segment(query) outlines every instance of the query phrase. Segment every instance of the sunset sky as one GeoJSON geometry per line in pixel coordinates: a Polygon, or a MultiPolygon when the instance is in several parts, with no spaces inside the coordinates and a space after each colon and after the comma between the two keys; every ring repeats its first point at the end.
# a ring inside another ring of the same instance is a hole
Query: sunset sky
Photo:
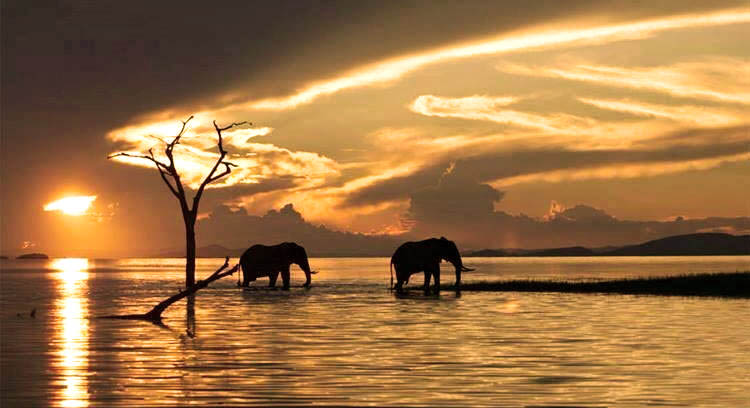
{"type": "Polygon", "coordinates": [[[746,1],[677,1],[647,2],[590,0],[565,2],[396,1],[388,2],[223,2],[219,5],[171,3],[2,2],[2,121],[1,238],[2,254],[41,251],[56,255],[121,256],[153,254],[180,247],[184,239],[178,205],[148,162],[105,158],[118,151],[143,152],[161,143],[150,135],[170,139],[190,115],[196,115],[176,153],[187,184],[195,186],[216,158],[216,135],[210,123],[253,122],[225,133],[228,159],[239,167],[204,195],[197,228],[199,245],[218,243],[235,248],[270,239],[320,241],[337,231],[376,235],[371,242],[447,235],[465,248],[624,244],[671,234],[704,231],[749,232],[750,220],[750,4],[746,1]],[[92,204],[87,210],[48,205],[69,196],[84,196],[75,205],[92,204]]]}

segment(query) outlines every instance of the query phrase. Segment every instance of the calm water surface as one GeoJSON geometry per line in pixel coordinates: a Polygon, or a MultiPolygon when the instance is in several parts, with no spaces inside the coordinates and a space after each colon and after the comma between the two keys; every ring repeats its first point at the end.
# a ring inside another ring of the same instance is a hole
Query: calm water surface
{"type": "MultiPolygon", "coordinates": [[[[424,297],[418,290],[400,299],[388,293],[388,259],[313,259],[310,264],[321,273],[314,276],[312,290],[300,288],[304,274],[294,268],[292,291],[237,290],[234,278],[227,278],[200,292],[192,305],[184,301],[170,307],[164,315],[168,330],[144,322],[95,319],[96,315],[141,313],[179,288],[185,277],[181,260],[139,259],[109,260],[59,259],[47,261],[1,261],[0,282],[0,406],[103,406],[246,405],[269,406],[317,405],[426,406],[691,406],[750,407],[750,301],[675,297],[530,293],[465,293],[459,297],[448,291],[437,297],[424,297]],[[38,309],[35,320],[27,316],[32,308],[38,309]]],[[[464,274],[464,281],[505,278],[540,278],[593,279],[725,271],[750,270],[750,257],[662,257],[654,258],[469,258],[464,261],[478,271],[464,274]]],[[[199,259],[199,278],[209,275],[224,260],[199,259]]],[[[444,268],[443,283],[453,283],[449,268],[444,268]]]]}

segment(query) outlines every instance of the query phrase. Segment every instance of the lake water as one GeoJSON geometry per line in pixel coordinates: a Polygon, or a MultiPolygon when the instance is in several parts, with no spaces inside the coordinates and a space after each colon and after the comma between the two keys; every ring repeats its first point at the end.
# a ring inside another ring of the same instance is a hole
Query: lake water
{"type": "MultiPolygon", "coordinates": [[[[236,287],[236,278],[228,277],[199,292],[192,307],[184,300],[165,311],[166,330],[146,322],[98,319],[97,315],[141,313],[177,290],[184,281],[183,261],[162,259],[3,261],[0,273],[0,406],[114,407],[118,406],[231,405],[282,406],[307,405],[336,406],[574,406],[597,407],[685,406],[750,407],[750,300],[646,296],[538,293],[442,293],[439,297],[422,295],[417,289],[401,299],[388,292],[388,259],[382,258],[311,259],[312,268],[319,270],[309,291],[300,287],[305,276],[294,266],[291,291],[263,289],[267,281],[258,281],[259,289],[243,291],[236,287]],[[28,316],[32,307],[37,309],[35,320],[28,316]]],[[[486,279],[535,278],[594,279],[723,271],[750,270],[750,257],[659,257],[651,258],[467,258],[464,263],[478,270],[463,275],[464,282],[486,279]]],[[[200,259],[198,278],[209,276],[224,260],[200,259]]],[[[451,268],[444,267],[442,282],[453,283],[451,268]]]]}

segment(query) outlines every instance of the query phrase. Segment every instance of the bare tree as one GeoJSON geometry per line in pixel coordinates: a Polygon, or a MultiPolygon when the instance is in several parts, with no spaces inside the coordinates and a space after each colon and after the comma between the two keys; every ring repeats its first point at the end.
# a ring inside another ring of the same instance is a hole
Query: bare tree
{"type": "Polygon", "coordinates": [[[185,227],[186,249],[186,287],[191,288],[195,283],[195,266],[196,250],[195,227],[200,201],[206,186],[226,176],[231,173],[231,168],[237,165],[224,160],[227,154],[223,147],[222,132],[249,123],[245,121],[233,123],[224,127],[218,126],[214,120],[213,125],[218,137],[217,145],[219,154],[218,158],[195,192],[190,206],[186,192],[186,188],[182,183],[179,173],[175,166],[174,157],[174,147],[179,144],[189,121],[194,118],[191,116],[183,122],[180,131],[171,142],[158,138],[164,145],[164,153],[168,160],[167,164],[156,158],[152,149],[148,149],[148,154],[135,154],[124,152],[109,155],[108,159],[122,156],[147,160],[153,163],[162,179],[174,196],[178,199],[185,227]],[[217,170],[223,165],[224,169],[217,173],[217,170]]]}

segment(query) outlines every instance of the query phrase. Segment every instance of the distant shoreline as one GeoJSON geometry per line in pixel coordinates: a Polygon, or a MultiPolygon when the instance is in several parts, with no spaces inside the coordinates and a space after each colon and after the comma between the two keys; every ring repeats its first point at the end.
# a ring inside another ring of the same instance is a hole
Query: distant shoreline
{"type": "MultiPolygon", "coordinates": [[[[634,245],[589,248],[580,246],[540,249],[517,249],[510,248],[473,250],[466,250],[462,252],[462,257],[543,257],[600,256],[701,256],[724,255],[750,255],[750,235],[734,235],[722,233],[696,233],[662,238],[634,245]]],[[[348,251],[318,247],[299,241],[301,245],[306,246],[309,257],[344,258],[383,257],[390,257],[396,248],[395,245],[390,252],[380,252],[384,249],[360,248],[356,251],[348,251]]],[[[222,258],[226,256],[238,257],[246,250],[241,248],[228,248],[218,245],[210,245],[197,248],[197,254],[199,258],[222,258]]],[[[156,258],[178,258],[184,256],[184,250],[180,249],[156,254],[156,258]]]]}
{"type": "MultiPolygon", "coordinates": [[[[697,233],[662,238],[634,245],[589,248],[580,246],[540,249],[528,249],[512,248],[469,250],[463,251],[462,256],[466,258],[481,257],[605,257],[612,256],[643,257],[668,256],[750,256],[750,235],[734,235],[722,233],[697,233]]],[[[338,252],[313,246],[309,246],[307,252],[311,258],[358,258],[391,257],[395,246],[389,252],[380,252],[384,249],[361,248],[357,251],[346,251],[338,252]]],[[[210,245],[197,248],[197,258],[222,258],[227,257],[238,258],[247,249],[237,248],[228,248],[218,245],[210,245]]],[[[184,248],[141,256],[130,256],[114,258],[100,257],[87,257],[95,259],[131,259],[135,258],[184,259],[184,248]]]]}
{"type": "MultiPolygon", "coordinates": [[[[559,280],[523,280],[485,281],[461,284],[461,291],[472,292],[540,292],[609,294],[680,296],[719,297],[750,299],[750,271],[743,272],[691,274],[667,277],[630,278],[610,280],[574,282],[559,280]]],[[[443,290],[455,290],[455,286],[443,286],[443,290]]]]}

